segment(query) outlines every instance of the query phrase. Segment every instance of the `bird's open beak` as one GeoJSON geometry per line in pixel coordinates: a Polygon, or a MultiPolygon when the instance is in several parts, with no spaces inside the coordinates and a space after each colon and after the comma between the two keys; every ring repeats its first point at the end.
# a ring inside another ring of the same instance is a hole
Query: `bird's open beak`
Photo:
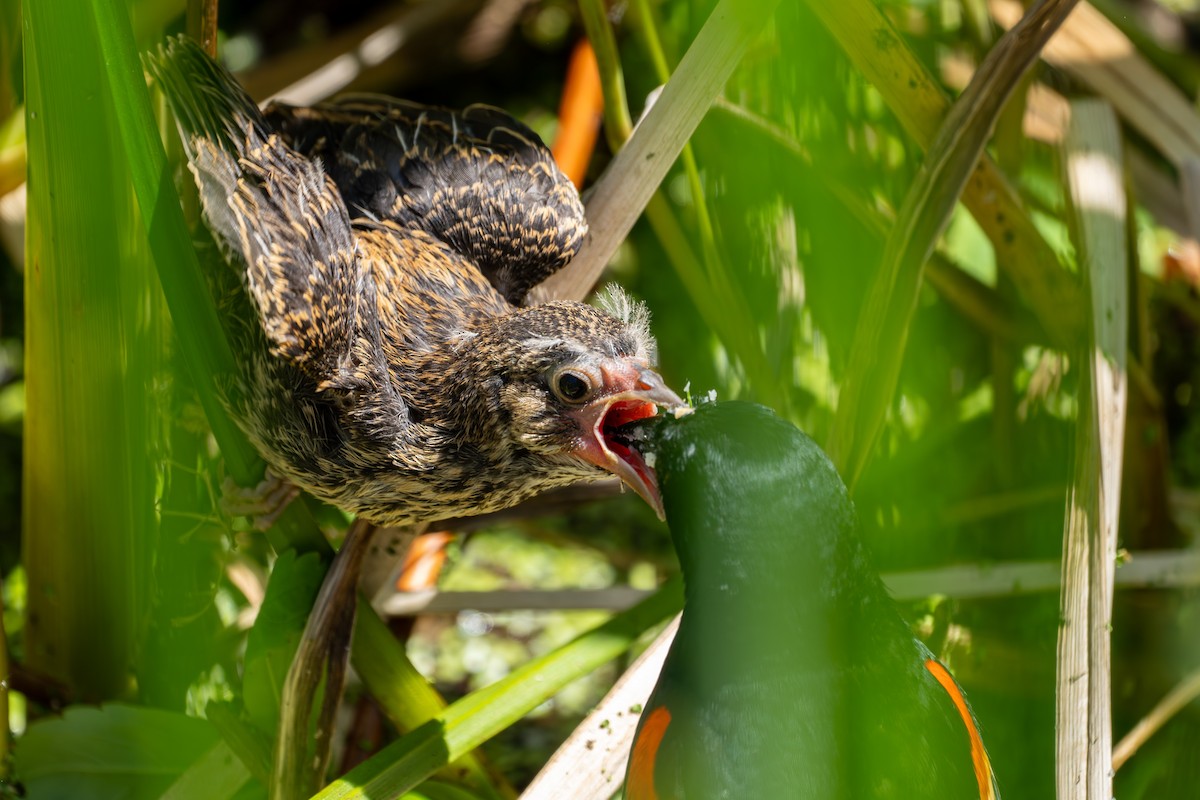
{"type": "Polygon", "coordinates": [[[603,370],[607,392],[579,410],[578,417],[585,437],[577,454],[585,460],[613,473],[647,502],[662,520],[666,517],[654,470],[630,438],[622,436],[619,430],[622,426],[655,416],[660,406],[672,409],[687,407],[684,401],[665,385],[661,377],[651,369],[626,363],[604,365],[603,370]]]}

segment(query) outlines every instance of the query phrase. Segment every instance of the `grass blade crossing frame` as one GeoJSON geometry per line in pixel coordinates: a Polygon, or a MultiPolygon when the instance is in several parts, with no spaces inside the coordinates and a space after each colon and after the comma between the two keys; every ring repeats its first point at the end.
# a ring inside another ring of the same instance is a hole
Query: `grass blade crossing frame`
{"type": "Polygon", "coordinates": [[[827,450],[849,485],[853,487],[870,455],[896,388],[911,318],[915,309],[924,263],[929,257],[977,163],[994,126],[1009,96],[1047,41],[1073,7],[1075,0],[1043,0],[997,43],[943,123],[907,195],[885,247],[882,265],[872,284],[855,335],[838,409],[827,450]]]}
{"type": "Polygon", "coordinates": [[[1112,760],[1110,638],[1127,390],[1128,277],[1125,200],[1120,132],[1113,109],[1104,101],[1086,100],[1073,103],[1064,154],[1081,270],[1091,303],[1088,343],[1084,355],[1075,443],[1075,461],[1064,534],[1056,703],[1057,713],[1058,800],[1112,797],[1112,760]]]}

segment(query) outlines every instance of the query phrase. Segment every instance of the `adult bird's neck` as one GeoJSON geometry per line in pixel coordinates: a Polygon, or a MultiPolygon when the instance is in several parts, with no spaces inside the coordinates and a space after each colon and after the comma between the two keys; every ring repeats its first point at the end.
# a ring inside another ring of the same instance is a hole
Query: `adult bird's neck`
{"type": "Polygon", "coordinates": [[[692,657],[710,664],[714,677],[721,673],[770,670],[776,664],[780,670],[823,670],[853,658],[860,643],[874,638],[884,628],[902,625],[880,581],[866,564],[866,552],[854,536],[841,536],[828,541],[822,552],[796,552],[788,546],[772,547],[769,541],[747,553],[748,548],[700,554],[691,553],[683,564],[685,576],[685,610],[680,635],[692,657]]]}
{"type": "Polygon", "coordinates": [[[806,599],[795,598],[791,581],[780,580],[782,576],[793,571],[784,567],[771,570],[768,577],[743,558],[728,558],[719,563],[689,564],[685,569],[685,603],[680,635],[694,662],[707,664],[711,674],[717,675],[729,668],[736,670],[743,661],[761,669],[765,661],[793,661],[801,656],[801,641],[813,634],[823,638],[825,633],[820,614],[809,616],[798,611],[806,599]]]}

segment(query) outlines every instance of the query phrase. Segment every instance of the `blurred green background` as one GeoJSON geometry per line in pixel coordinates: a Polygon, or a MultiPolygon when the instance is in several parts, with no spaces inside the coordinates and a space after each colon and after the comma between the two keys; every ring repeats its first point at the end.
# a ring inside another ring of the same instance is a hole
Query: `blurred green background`
{"type": "MultiPolygon", "coordinates": [[[[224,470],[179,353],[127,186],[115,126],[93,102],[107,80],[98,55],[73,49],[65,94],[81,122],[39,155],[30,145],[28,173],[54,185],[51,198],[24,203],[26,100],[59,91],[51,73],[70,45],[45,39],[32,59],[18,1],[0,1],[0,464],[0,562],[11,687],[8,717],[19,755],[13,780],[55,796],[114,796],[119,786],[83,769],[70,784],[31,783],[21,771],[21,739],[69,704],[114,701],[201,716],[210,700],[242,704],[257,645],[247,643],[276,556],[261,535],[221,516],[216,505],[224,470]],[[129,235],[46,281],[63,209],[129,235]],[[87,362],[48,364],[26,356],[58,352],[75,337],[87,362]],[[72,158],[106,168],[88,176],[54,171],[72,158]],[[71,428],[23,427],[39,407],[71,428]],[[73,621],[65,594],[95,613],[73,621]],[[31,79],[30,64],[44,65],[40,88],[31,79]]],[[[854,65],[886,62],[895,45],[884,31],[849,51],[804,2],[782,2],[693,138],[695,172],[677,163],[661,188],[683,240],[662,237],[662,227],[640,221],[605,273],[650,304],[663,374],[674,387],[771,404],[822,443],[830,435],[865,295],[882,257],[884,236],[921,162],[924,146],[896,112],[907,102],[870,83],[854,65]]],[[[1130,381],[1120,546],[1134,564],[1145,551],[1168,551],[1184,571],[1155,573],[1117,590],[1113,628],[1114,739],[1129,731],[1163,695],[1200,665],[1195,561],[1187,549],[1200,522],[1200,253],[1184,179],[1189,161],[1147,131],[1188,127],[1200,80],[1200,11],[1191,0],[1097,0],[1106,36],[1133,46],[1120,60],[1081,65],[1048,58],[1017,91],[989,146],[1067,282],[1079,281],[1060,160],[1065,99],[1100,94],[1122,117],[1129,198],[1130,381]],[[1088,66],[1134,76],[1132,62],[1149,66],[1162,84],[1138,85],[1144,106],[1094,77],[1088,66]]],[[[1085,315],[1020,291],[1013,270],[1030,268],[1020,249],[1000,250],[961,204],[928,264],[883,432],[853,493],[865,534],[883,573],[1058,560],[1078,412],[1078,353],[1062,351],[1046,319],[1085,315]]],[[[260,0],[220,5],[222,57],[259,100],[345,62],[328,91],[376,91],[454,108],[481,101],[506,108],[553,143],[569,58],[586,33],[578,5],[570,0],[441,0],[335,3],[324,0],[260,0]]],[[[949,586],[943,574],[927,578],[928,592],[901,605],[917,631],[956,673],[975,707],[1005,797],[1050,798],[1054,791],[1054,681],[1060,598],[1055,588],[949,586]]],[[[463,535],[450,549],[442,590],[654,588],[676,570],[665,526],[628,493],[551,514],[533,512],[463,535]]],[[[417,665],[450,700],[489,683],[606,619],[609,611],[517,611],[435,613],[391,621],[417,665]]],[[[985,0],[885,0],[873,4],[931,77],[913,96],[956,96],[1002,32],[985,0]]],[[[631,0],[608,5],[633,117],[687,47],[715,4],[706,0],[631,0]]],[[[576,682],[484,747],[492,765],[519,789],[621,673],[622,660],[576,682]]],[[[1172,719],[1116,773],[1118,798],[1192,798],[1200,779],[1200,715],[1193,703],[1172,719]]],[[[353,681],[337,738],[333,777],[396,735],[353,681]]],[[[184,26],[183,0],[133,0],[128,7],[142,49],[184,26]]],[[[602,134],[587,171],[585,189],[613,157],[602,134]]],[[[155,797],[175,776],[167,768],[137,791],[155,797]]],[[[335,538],[346,523],[338,513],[318,508],[318,518],[335,538]]],[[[212,743],[201,736],[174,768],[179,772],[212,743]]],[[[25,761],[35,773],[50,755],[25,761]]],[[[254,781],[240,795],[262,796],[254,781]]]]}

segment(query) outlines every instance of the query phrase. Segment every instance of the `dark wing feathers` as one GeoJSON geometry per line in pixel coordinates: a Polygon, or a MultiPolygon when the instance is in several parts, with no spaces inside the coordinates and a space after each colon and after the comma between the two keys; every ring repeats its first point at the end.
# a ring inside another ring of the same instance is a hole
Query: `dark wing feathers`
{"type": "Polygon", "coordinates": [[[389,220],[406,227],[419,228],[437,237],[477,265],[497,291],[514,304],[522,304],[529,290],[567,263],[578,250],[586,233],[586,220],[577,193],[555,165],[552,156],[534,132],[499,109],[477,104],[458,112],[375,96],[353,95],[309,109],[274,104],[266,110],[266,119],[298,152],[323,160],[351,212],[380,221],[389,220]]]}
{"type": "Polygon", "coordinates": [[[201,195],[205,219],[229,259],[245,263],[245,284],[257,307],[263,328],[275,353],[293,362],[323,387],[350,386],[371,366],[370,315],[358,313],[368,277],[360,266],[348,214],[335,187],[316,162],[298,155],[269,130],[261,112],[240,86],[189,39],[178,36],[146,59],[147,68],[161,85],[175,115],[201,195]]]}

